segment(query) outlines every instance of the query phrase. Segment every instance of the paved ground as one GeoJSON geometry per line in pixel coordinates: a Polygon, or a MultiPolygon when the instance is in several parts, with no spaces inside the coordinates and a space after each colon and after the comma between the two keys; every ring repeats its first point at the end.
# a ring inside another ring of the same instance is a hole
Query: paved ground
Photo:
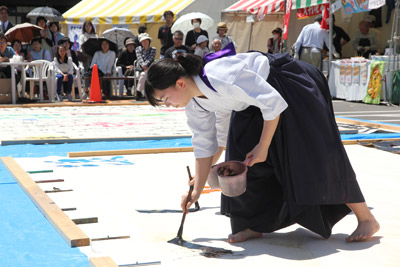
{"type": "Polygon", "coordinates": [[[400,124],[400,106],[372,105],[363,103],[349,102],[338,100],[333,100],[334,111],[336,116],[346,117],[356,119],[369,120],[376,121],[393,124],[400,124]]]}

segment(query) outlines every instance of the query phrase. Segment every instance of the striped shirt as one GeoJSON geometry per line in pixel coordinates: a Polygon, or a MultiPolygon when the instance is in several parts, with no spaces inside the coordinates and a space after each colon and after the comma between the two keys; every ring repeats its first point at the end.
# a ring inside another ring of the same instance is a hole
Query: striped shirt
{"type": "Polygon", "coordinates": [[[148,67],[154,62],[156,54],[156,48],[150,46],[148,50],[145,50],[142,46],[138,46],[140,47],[137,47],[135,51],[136,51],[137,60],[140,67],[146,66],[148,67]]]}

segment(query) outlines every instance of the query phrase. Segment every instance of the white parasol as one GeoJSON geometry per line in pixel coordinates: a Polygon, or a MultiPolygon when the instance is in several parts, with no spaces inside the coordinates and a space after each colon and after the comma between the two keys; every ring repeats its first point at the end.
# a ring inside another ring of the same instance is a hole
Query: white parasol
{"type": "Polygon", "coordinates": [[[117,28],[112,28],[107,30],[103,32],[102,37],[112,41],[118,45],[118,49],[123,49],[124,47],[124,40],[127,38],[135,38],[134,34],[128,29],[124,28],[119,28],[115,27],[117,28]]]}
{"type": "Polygon", "coordinates": [[[193,26],[190,21],[193,19],[201,19],[201,23],[200,28],[204,30],[207,30],[214,25],[214,21],[212,18],[205,14],[198,12],[192,12],[194,13],[189,13],[182,16],[178,19],[176,20],[171,29],[172,34],[173,33],[177,30],[181,31],[185,34],[189,31],[195,28],[193,26]]]}

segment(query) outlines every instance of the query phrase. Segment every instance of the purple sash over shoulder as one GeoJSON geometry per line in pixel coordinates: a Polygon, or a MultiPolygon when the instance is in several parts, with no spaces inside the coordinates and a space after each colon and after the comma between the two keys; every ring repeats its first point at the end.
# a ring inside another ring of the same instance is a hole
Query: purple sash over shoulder
{"type": "MultiPolygon", "coordinates": [[[[217,52],[205,54],[203,58],[206,64],[216,59],[228,56],[235,55],[236,55],[235,47],[233,42],[232,42],[227,45],[221,50],[217,52]]],[[[211,89],[216,92],[216,91],[212,86],[209,81],[206,75],[204,68],[203,69],[203,73],[200,75],[199,75],[203,82],[211,89]]]]}

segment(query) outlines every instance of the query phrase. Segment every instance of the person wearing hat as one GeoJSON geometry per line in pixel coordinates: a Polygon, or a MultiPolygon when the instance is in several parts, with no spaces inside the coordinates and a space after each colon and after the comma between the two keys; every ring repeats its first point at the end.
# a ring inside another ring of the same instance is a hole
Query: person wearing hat
{"type": "Polygon", "coordinates": [[[135,47],[136,47],[140,46],[139,37],[140,34],[145,33],[146,33],[147,29],[148,28],[144,25],[143,25],[139,27],[138,30],[138,35],[136,36],[134,40],[135,42],[135,47]]]}
{"type": "Polygon", "coordinates": [[[8,21],[9,11],[7,7],[5,6],[0,6],[0,32],[4,33],[5,34],[8,30],[14,26],[11,22],[8,21]]]}
{"type": "Polygon", "coordinates": [[[57,44],[59,45],[63,45],[66,50],[67,56],[72,58],[73,63],[77,66],[79,66],[79,63],[77,55],[75,51],[73,50],[71,50],[71,48],[73,45],[74,44],[70,41],[69,37],[65,36],[59,40],[57,44]]]}
{"type": "MultiPolygon", "coordinates": [[[[124,74],[124,76],[133,76],[135,75],[134,64],[137,58],[135,50],[136,44],[134,39],[132,38],[127,38],[125,41],[125,49],[119,55],[116,65],[121,67],[124,74]]],[[[132,94],[131,90],[134,82],[130,80],[125,80],[125,86],[127,90],[126,96],[132,96],[132,94]]]]}
{"type": "Polygon", "coordinates": [[[143,33],[139,35],[139,41],[141,45],[135,49],[137,58],[137,62],[138,66],[141,71],[138,83],[137,94],[136,98],[138,99],[136,100],[141,100],[144,96],[144,90],[146,78],[147,71],[151,64],[154,62],[156,54],[156,48],[150,46],[152,39],[147,33],[143,33]]]}
{"type": "Polygon", "coordinates": [[[205,54],[210,52],[208,47],[207,46],[208,42],[208,38],[204,35],[200,35],[197,39],[197,48],[196,46],[194,54],[199,56],[203,57],[205,54]]]}
{"type": "MultiPolygon", "coordinates": [[[[206,36],[208,39],[208,32],[202,29],[201,29],[200,25],[201,27],[202,20],[199,18],[195,19],[192,19],[191,22],[192,26],[193,24],[194,29],[187,32],[186,34],[185,45],[189,47],[194,50],[196,48],[197,44],[198,43],[196,43],[199,36],[202,35],[206,36]]],[[[208,42],[207,45],[208,47],[208,42]]]]}
{"type": "Polygon", "coordinates": [[[365,19],[368,23],[369,30],[374,32],[377,38],[378,43],[377,44],[377,52],[381,54],[383,51],[383,49],[381,49],[381,44],[380,40],[382,40],[382,35],[380,31],[376,27],[376,17],[373,15],[367,15],[365,19]]]}
{"type": "Polygon", "coordinates": [[[217,26],[217,32],[218,36],[213,39],[218,39],[220,40],[222,45],[222,49],[228,44],[232,42],[236,46],[232,38],[229,36],[227,34],[228,29],[226,23],[224,22],[219,22],[217,26]]]}
{"type": "Polygon", "coordinates": [[[268,49],[268,53],[274,54],[276,53],[280,53],[284,52],[284,43],[282,37],[282,29],[278,27],[272,31],[273,37],[268,39],[268,43],[267,45],[268,49]]]}
{"type": "MultiPolygon", "coordinates": [[[[294,45],[295,53],[295,58],[304,61],[313,65],[322,71],[322,52],[324,44],[329,48],[329,35],[327,30],[321,28],[322,14],[315,17],[315,22],[307,25],[303,28],[294,45]]],[[[334,47],[332,47],[334,57],[339,57],[334,47]]]]}
{"type": "Polygon", "coordinates": [[[359,25],[359,29],[355,34],[352,45],[358,56],[363,56],[361,57],[369,58],[370,55],[376,53],[378,48],[378,38],[375,32],[368,27],[368,22],[366,21],[361,21],[359,25]]]}

